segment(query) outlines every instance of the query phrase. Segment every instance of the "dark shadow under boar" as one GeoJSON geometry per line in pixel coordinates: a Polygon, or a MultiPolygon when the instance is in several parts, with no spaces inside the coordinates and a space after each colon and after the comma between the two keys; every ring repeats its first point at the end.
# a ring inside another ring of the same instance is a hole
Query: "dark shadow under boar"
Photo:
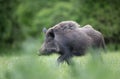
{"type": "Polygon", "coordinates": [[[49,55],[53,53],[57,53],[60,54],[60,57],[57,59],[59,63],[60,62],[66,61],[69,64],[70,61],[69,61],[72,56],[81,56],[85,54],[88,49],[93,48],[93,49],[102,48],[104,49],[105,47],[104,39],[102,34],[98,31],[97,31],[89,25],[83,26],[85,27],[80,27],[80,25],[73,21],[64,21],[60,23],[47,30],[44,29],[45,35],[45,40],[40,50],[40,54],[38,55],[49,55]]]}

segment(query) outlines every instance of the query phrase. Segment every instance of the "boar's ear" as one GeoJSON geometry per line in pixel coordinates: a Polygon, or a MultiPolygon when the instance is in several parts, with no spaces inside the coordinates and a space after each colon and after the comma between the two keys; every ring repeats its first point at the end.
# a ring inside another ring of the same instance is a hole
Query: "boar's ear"
{"type": "Polygon", "coordinates": [[[45,27],[42,29],[43,33],[46,33],[47,31],[47,29],[45,27]]]}
{"type": "Polygon", "coordinates": [[[53,39],[55,37],[53,29],[50,29],[48,33],[53,39]]]}

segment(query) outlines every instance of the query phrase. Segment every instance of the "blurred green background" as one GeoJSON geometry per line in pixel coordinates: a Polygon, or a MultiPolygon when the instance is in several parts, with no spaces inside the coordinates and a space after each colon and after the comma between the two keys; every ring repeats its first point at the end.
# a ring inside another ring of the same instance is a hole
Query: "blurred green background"
{"type": "Polygon", "coordinates": [[[118,74],[120,74],[120,67],[119,69],[120,63],[120,30],[120,1],[118,0],[0,0],[0,79],[54,79],[102,79],[116,79],[120,77],[118,74]],[[43,42],[43,38],[42,28],[45,27],[49,28],[60,22],[67,20],[71,20],[75,21],[81,25],[82,26],[88,24],[92,25],[95,29],[99,30],[104,36],[107,47],[108,52],[109,53],[101,55],[103,56],[104,64],[103,63],[99,63],[95,64],[92,60],[90,55],[89,54],[86,56],[73,59],[75,61],[73,66],[67,66],[65,63],[59,67],[55,64],[55,60],[59,56],[55,55],[47,57],[41,57],[37,56],[37,52],[43,42]]]}
{"type": "Polygon", "coordinates": [[[116,44],[120,43],[120,13],[119,0],[76,0],[34,0],[0,0],[0,46],[12,45],[13,46],[20,42],[21,41],[23,41],[29,37],[29,36],[32,37],[37,38],[35,37],[40,37],[41,31],[43,27],[47,27],[48,28],[53,26],[58,23],[62,21],[68,20],[72,20],[77,22],[82,26],[89,24],[91,25],[96,29],[103,33],[105,40],[107,44],[111,43],[116,44]]]}

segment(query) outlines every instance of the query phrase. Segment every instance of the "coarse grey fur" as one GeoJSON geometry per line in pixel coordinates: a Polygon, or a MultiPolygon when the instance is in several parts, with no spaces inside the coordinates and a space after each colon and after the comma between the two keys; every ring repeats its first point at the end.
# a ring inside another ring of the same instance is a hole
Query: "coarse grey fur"
{"type": "Polygon", "coordinates": [[[79,27],[81,26],[77,23],[73,21],[63,21],[52,27],[47,30],[46,29],[45,36],[45,40],[40,50],[40,55],[49,55],[53,53],[57,53],[60,54],[60,57],[57,59],[59,63],[60,62],[66,61],[69,65],[69,59],[73,56],[81,56],[85,54],[88,49],[92,47],[92,48],[96,49],[94,48],[103,48],[103,49],[105,48],[105,44],[103,36],[100,32],[94,29],[91,25],[87,25],[83,27],[79,27]]]}

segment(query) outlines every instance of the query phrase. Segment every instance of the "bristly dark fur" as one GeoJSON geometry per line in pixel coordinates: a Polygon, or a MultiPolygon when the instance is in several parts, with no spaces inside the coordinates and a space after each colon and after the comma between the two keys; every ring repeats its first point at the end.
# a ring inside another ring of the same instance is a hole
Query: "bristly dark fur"
{"type": "Polygon", "coordinates": [[[40,54],[43,55],[48,55],[52,53],[56,53],[60,54],[60,57],[58,58],[58,62],[61,62],[66,61],[69,65],[69,61],[72,56],[81,56],[85,54],[88,49],[93,47],[94,48],[103,48],[104,50],[105,45],[104,38],[102,34],[98,31],[94,29],[91,25],[87,25],[83,27],[79,27],[81,26],[77,23],[73,21],[65,21],[61,22],[57,24],[51,28],[49,28],[45,34],[46,36],[46,38],[41,48],[40,54]]]}

